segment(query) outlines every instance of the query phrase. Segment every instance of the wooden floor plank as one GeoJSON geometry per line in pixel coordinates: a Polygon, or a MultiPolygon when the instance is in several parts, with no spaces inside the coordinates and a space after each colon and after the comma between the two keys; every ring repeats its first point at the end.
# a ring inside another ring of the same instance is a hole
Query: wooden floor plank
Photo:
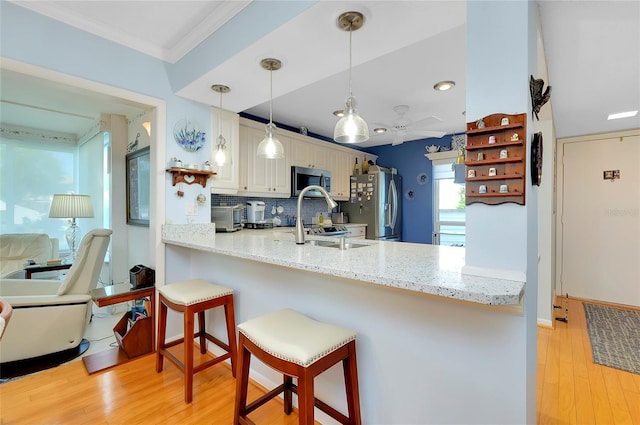
{"type": "MultiPolygon", "coordinates": [[[[538,385],[543,387],[538,387],[538,424],[561,424],[568,423],[587,424],[613,424],[622,423],[640,425],[640,392],[637,387],[640,382],[640,375],[622,371],[593,363],[591,347],[583,304],[583,300],[569,299],[568,324],[557,320],[553,329],[538,328],[538,385]]],[[[565,297],[556,301],[563,306],[561,317],[564,317],[564,309],[565,297]]]]}
{"type": "MultiPolygon", "coordinates": [[[[181,424],[231,424],[235,395],[235,381],[227,364],[214,366],[194,376],[194,398],[191,404],[184,404],[183,375],[175,366],[166,361],[163,372],[155,373],[155,355],[148,355],[108,370],[91,375],[87,373],[82,362],[75,362],[0,385],[0,404],[3,424],[38,424],[49,423],[72,424],[181,424]]],[[[277,398],[257,410],[252,416],[257,423],[291,425],[297,424],[297,412],[288,416],[284,414],[282,402],[277,398]]],[[[265,392],[259,386],[252,384],[249,391],[250,399],[256,398],[265,392]]]]}
{"type": "MultiPolygon", "coordinates": [[[[187,405],[184,401],[182,372],[166,360],[163,372],[155,373],[155,355],[148,355],[109,370],[88,375],[81,361],[65,365],[0,385],[0,411],[2,425],[47,423],[105,425],[126,424],[231,424],[235,392],[235,381],[227,364],[219,365],[197,374],[194,379],[194,401],[187,405]]],[[[640,425],[640,375],[593,364],[582,301],[569,299],[569,323],[557,322],[554,329],[542,328],[538,329],[538,424],[625,424],[640,425]]],[[[293,425],[297,423],[297,415],[284,416],[281,400],[273,400],[250,415],[256,423],[274,425],[293,425]]],[[[253,399],[264,393],[264,389],[252,383],[248,398],[253,399]]]]}

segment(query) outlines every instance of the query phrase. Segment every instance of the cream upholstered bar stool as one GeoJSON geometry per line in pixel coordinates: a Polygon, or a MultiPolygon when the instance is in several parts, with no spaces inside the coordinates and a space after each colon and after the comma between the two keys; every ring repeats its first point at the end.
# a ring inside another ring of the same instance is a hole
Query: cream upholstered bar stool
{"type": "Polygon", "coordinates": [[[193,378],[194,374],[230,358],[233,377],[237,376],[235,360],[237,352],[233,290],[227,287],[217,285],[201,279],[192,279],[171,284],[157,288],[159,295],[158,312],[158,345],[156,361],[156,370],[159,374],[163,369],[163,361],[165,356],[184,372],[185,403],[191,403],[193,394],[193,378]],[[224,306],[228,344],[208,333],[205,325],[205,311],[219,306],[224,306]],[[177,340],[166,342],[166,325],[168,308],[183,313],[184,321],[184,337],[177,340]],[[210,341],[227,352],[222,355],[194,366],[194,338],[199,338],[200,354],[206,354],[206,340],[210,341]],[[184,357],[182,361],[167,349],[184,342],[184,357]],[[198,313],[198,332],[194,334],[194,315],[198,313]]]}
{"type": "Polygon", "coordinates": [[[234,424],[254,424],[247,415],[278,395],[284,392],[284,411],[288,416],[292,411],[292,393],[298,393],[298,403],[299,425],[314,425],[314,406],[343,424],[361,424],[356,358],[355,331],[316,321],[290,309],[284,309],[238,324],[239,334],[238,360],[239,374],[236,383],[236,397],[234,415],[234,424]],[[314,390],[314,378],[334,365],[342,361],[348,410],[348,417],[315,397],[314,390]],[[247,405],[249,373],[251,354],[284,375],[284,383],[247,405]],[[297,377],[297,386],[293,382],[293,377],[297,377]]]}

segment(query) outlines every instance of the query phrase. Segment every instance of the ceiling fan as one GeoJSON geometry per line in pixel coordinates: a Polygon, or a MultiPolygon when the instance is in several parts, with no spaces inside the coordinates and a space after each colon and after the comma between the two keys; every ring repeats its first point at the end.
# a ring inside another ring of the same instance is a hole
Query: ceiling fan
{"type": "Polygon", "coordinates": [[[394,138],[392,142],[392,146],[401,144],[406,140],[416,135],[413,139],[434,137],[439,138],[443,137],[446,133],[445,131],[429,130],[422,128],[443,120],[435,116],[431,116],[417,121],[414,121],[404,116],[409,110],[409,105],[398,105],[393,108],[397,115],[391,124],[377,123],[373,123],[374,127],[374,135],[380,135],[385,133],[385,131],[375,131],[378,129],[385,129],[394,133],[394,138]]]}

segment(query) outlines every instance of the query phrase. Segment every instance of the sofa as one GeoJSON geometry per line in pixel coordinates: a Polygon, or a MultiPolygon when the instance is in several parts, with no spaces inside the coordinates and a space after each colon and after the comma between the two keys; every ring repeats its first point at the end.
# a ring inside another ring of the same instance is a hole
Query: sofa
{"type": "Polygon", "coordinates": [[[0,235],[0,278],[24,278],[24,268],[28,261],[31,260],[38,264],[44,264],[49,260],[59,258],[59,242],[57,238],[50,238],[47,234],[37,233],[27,233],[23,234],[4,234],[0,235]]]}

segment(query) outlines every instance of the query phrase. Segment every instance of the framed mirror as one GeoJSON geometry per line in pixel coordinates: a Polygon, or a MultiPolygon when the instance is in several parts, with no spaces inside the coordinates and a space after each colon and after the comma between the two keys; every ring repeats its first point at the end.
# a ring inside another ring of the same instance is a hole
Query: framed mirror
{"type": "Polygon", "coordinates": [[[126,202],[127,224],[141,226],[149,227],[150,184],[150,146],[148,146],[126,155],[126,202]]]}

